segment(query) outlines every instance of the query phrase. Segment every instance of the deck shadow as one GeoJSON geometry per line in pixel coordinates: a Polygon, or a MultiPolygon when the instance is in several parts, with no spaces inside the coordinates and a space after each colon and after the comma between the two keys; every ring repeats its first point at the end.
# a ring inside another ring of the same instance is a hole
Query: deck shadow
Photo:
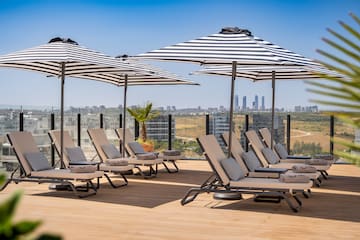
{"type": "Polygon", "coordinates": [[[360,177],[346,176],[334,175],[330,175],[328,180],[324,180],[322,185],[321,188],[333,190],[346,191],[355,192],[359,193],[360,191],[360,177]]]}
{"type": "Polygon", "coordinates": [[[280,214],[325,219],[355,222],[360,222],[360,213],[359,196],[353,195],[336,194],[326,193],[314,193],[312,197],[308,199],[301,198],[303,205],[298,213],[293,213],[284,201],[278,204],[274,203],[263,203],[255,202],[251,199],[242,200],[237,202],[233,202],[229,204],[213,208],[217,209],[238,210],[245,211],[260,212],[276,214],[280,214]]]}
{"type": "MultiPolygon", "coordinates": [[[[159,175],[155,178],[151,179],[153,181],[161,181],[179,183],[200,185],[213,173],[208,171],[192,170],[181,170],[177,173],[174,173],[170,174],[161,169],[158,174],[159,175]]],[[[131,179],[143,179],[139,176],[136,176],[130,175],[126,177],[131,181],[131,179]]]]}
{"type": "MultiPolygon", "coordinates": [[[[128,205],[132,206],[148,208],[152,208],[157,207],[164,204],[175,201],[179,201],[180,206],[180,199],[184,196],[186,192],[191,186],[182,186],[167,184],[161,184],[141,182],[131,182],[128,186],[116,189],[111,188],[107,183],[102,183],[101,186],[96,195],[85,198],[81,200],[106,203],[128,205]]],[[[50,191],[52,192],[37,193],[31,195],[40,196],[54,197],[69,198],[76,199],[77,198],[72,192],[62,191],[50,191]]]]}

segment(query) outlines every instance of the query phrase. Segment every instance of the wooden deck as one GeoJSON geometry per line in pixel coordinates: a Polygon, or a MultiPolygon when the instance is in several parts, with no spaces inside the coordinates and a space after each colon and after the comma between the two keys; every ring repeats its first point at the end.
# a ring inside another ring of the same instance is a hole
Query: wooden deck
{"type": "Polygon", "coordinates": [[[21,183],[17,185],[12,183],[0,194],[0,201],[10,195],[13,191],[22,189],[24,194],[16,215],[16,220],[23,219],[40,219],[44,221],[38,232],[51,232],[60,234],[66,239],[196,239],[200,240],[221,239],[360,239],[360,168],[350,165],[333,165],[330,171],[330,179],[324,182],[321,188],[314,188],[312,197],[308,199],[302,198],[303,206],[299,213],[293,213],[284,202],[278,204],[270,203],[255,203],[247,195],[245,200],[237,201],[226,201],[214,200],[211,194],[202,194],[193,202],[185,206],[181,206],[180,200],[188,189],[203,182],[210,174],[207,162],[203,161],[179,161],[181,171],[176,174],[168,174],[161,171],[156,179],[146,180],[136,176],[129,176],[129,186],[118,189],[112,189],[104,180],[98,194],[84,199],[79,199],[69,192],[60,192],[48,191],[48,184],[21,183]]]}

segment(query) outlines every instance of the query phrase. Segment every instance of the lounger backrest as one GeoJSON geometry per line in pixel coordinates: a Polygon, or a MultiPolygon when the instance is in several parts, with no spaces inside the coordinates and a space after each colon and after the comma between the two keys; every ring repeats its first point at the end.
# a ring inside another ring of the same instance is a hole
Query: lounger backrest
{"type": "MultiPolygon", "coordinates": [[[[128,143],[136,141],[134,136],[128,127],[127,129],[126,127],[125,132],[125,146],[127,154],[133,156],[134,154],[131,150],[128,145],[128,143]]],[[[116,131],[116,133],[118,136],[120,140],[121,145],[123,141],[123,128],[118,128],[114,130],[116,131]]]]}
{"type": "MultiPolygon", "coordinates": [[[[63,162],[66,168],[70,167],[69,166],[70,161],[66,153],[66,148],[71,148],[76,147],[68,131],[63,131],[63,143],[64,151],[63,162]]],[[[52,130],[48,133],[51,139],[52,143],[53,143],[58,154],[60,157],[61,147],[61,131],[59,130],[52,130]]]]}
{"type": "Polygon", "coordinates": [[[26,131],[24,132],[12,132],[7,134],[9,141],[13,147],[17,157],[24,171],[26,176],[30,175],[32,170],[31,167],[26,159],[24,154],[32,152],[39,152],[39,150],[31,133],[26,131]]]}
{"type": "Polygon", "coordinates": [[[198,138],[198,141],[206,156],[211,166],[224,185],[227,185],[230,181],[227,175],[223,169],[220,162],[222,160],[227,158],[223,151],[222,150],[214,135],[206,135],[198,138]]]}
{"type": "MultiPolygon", "coordinates": [[[[271,147],[271,133],[269,129],[267,128],[261,128],[260,130],[259,128],[259,133],[262,138],[263,142],[265,143],[266,147],[271,147]]],[[[273,141],[274,146],[275,145],[275,141],[273,141]]]]}
{"type": "Polygon", "coordinates": [[[135,156],[139,154],[143,154],[147,153],[144,149],[142,145],[140,143],[136,142],[129,142],[126,144],[126,148],[127,148],[129,153],[131,156],[135,156]]]}
{"type": "MultiPolygon", "coordinates": [[[[249,171],[242,158],[242,154],[244,151],[240,143],[236,137],[234,133],[232,135],[232,142],[231,153],[233,158],[237,161],[241,168],[244,173],[244,174],[248,174],[249,171]]],[[[222,137],[226,145],[228,146],[229,138],[229,132],[224,132],[222,135],[222,137]]]]}
{"type": "MultiPolygon", "coordinates": [[[[135,137],[134,136],[130,130],[131,129],[127,128],[125,130],[125,139],[126,143],[135,141],[135,137]]],[[[116,132],[121,142],[123,141],[123,128],[119,128],[115,129],[116,132]]]]}
{"type": "Polygon", "coordinates": [[[265,148],[265,147],[259,137],[255,131],[256,130],[250,130],[246,132],[245,131],[245,135],[248,140],[250,144],[251,149],[253,150],[257,157],[261,162],[264,167],[268,167],[269,164],[262,152],[262,149],[265,148]]]}
{"type": "Polygon", "coordinates": [[[109,140],[108,140],[104,130],[102,128],[99,128],[95,129],[89,129],[87,130],[90,138],[99,156],[100,160],[104,162],[105,161],[107,160],[107,157],[101,146],[110,144],[109,140]]]}

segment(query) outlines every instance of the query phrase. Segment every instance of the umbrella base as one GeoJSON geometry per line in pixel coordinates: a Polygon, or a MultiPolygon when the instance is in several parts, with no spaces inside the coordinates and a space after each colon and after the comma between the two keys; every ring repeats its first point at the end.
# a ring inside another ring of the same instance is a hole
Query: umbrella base
{"type": "Polygon", "coordinates": [[[219,200],[239,200],[243,199],[241,193],[214,193],[213,198],[219,200]]]}

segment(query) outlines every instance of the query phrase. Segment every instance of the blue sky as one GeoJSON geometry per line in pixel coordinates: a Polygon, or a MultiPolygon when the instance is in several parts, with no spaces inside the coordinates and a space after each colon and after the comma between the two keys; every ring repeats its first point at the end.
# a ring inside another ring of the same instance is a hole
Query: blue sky
{"type": "MultiPolygon", "coordinates": [[[[0,0],[0,55],[42,44],[57,36],[72,38],[81,45],[115,56],[122,54],[134,55],[162,47],[215,33],[225,26],[236,26],[249,29],[254,35],[310,58],[321,59],[320,55],[316,53],[316,49],[330,50],[322,41],[321,37],[330,37],[326,27],[342,32],[337,21],[342,20],[350,24],[354,23],[347,13],[352,12],[360,16],[360,0],[304,0],[300,1],[282,0],[233,0],[174,0],[168,1],[162,0],[140,1],[90,0],[84,1],[0,0]]],[[[229,106],[230,79],[225,77],[203,76],[189,76],[188,73],[200,68],[197,64],[151,62],[201,84],[201,86],[175,86],[130,87],[128,93],[128,105],[134,105],[152,101],[155,106],[175,106],[179,108],[200,106],[204,107],[229,106]]],[[[22,70],[0,68],[1,93],[0,98],[0,105],[40,105],[60,107],[60,83],[57,79],[47,78],[42,74],[22,70]]],[[[92,81],[68,78],[65,87],[65,106],[90,106],[97,105],[116,106],[122,103],[122,89],[111,85],[92,81]]],[[[276,106],[291,109],[296,105],[311,105],[309,99],[318,97],[306,92],[306,84],[301,81],[277,81],[276,106]]],[[[238,79],[235,92],[241,97],[247,95],[248,102],[253,101],[255,95],[265,96],[266,107],[270,107],[271,95],[271,82],[254,83],[248,80],[238,79]]]]}

